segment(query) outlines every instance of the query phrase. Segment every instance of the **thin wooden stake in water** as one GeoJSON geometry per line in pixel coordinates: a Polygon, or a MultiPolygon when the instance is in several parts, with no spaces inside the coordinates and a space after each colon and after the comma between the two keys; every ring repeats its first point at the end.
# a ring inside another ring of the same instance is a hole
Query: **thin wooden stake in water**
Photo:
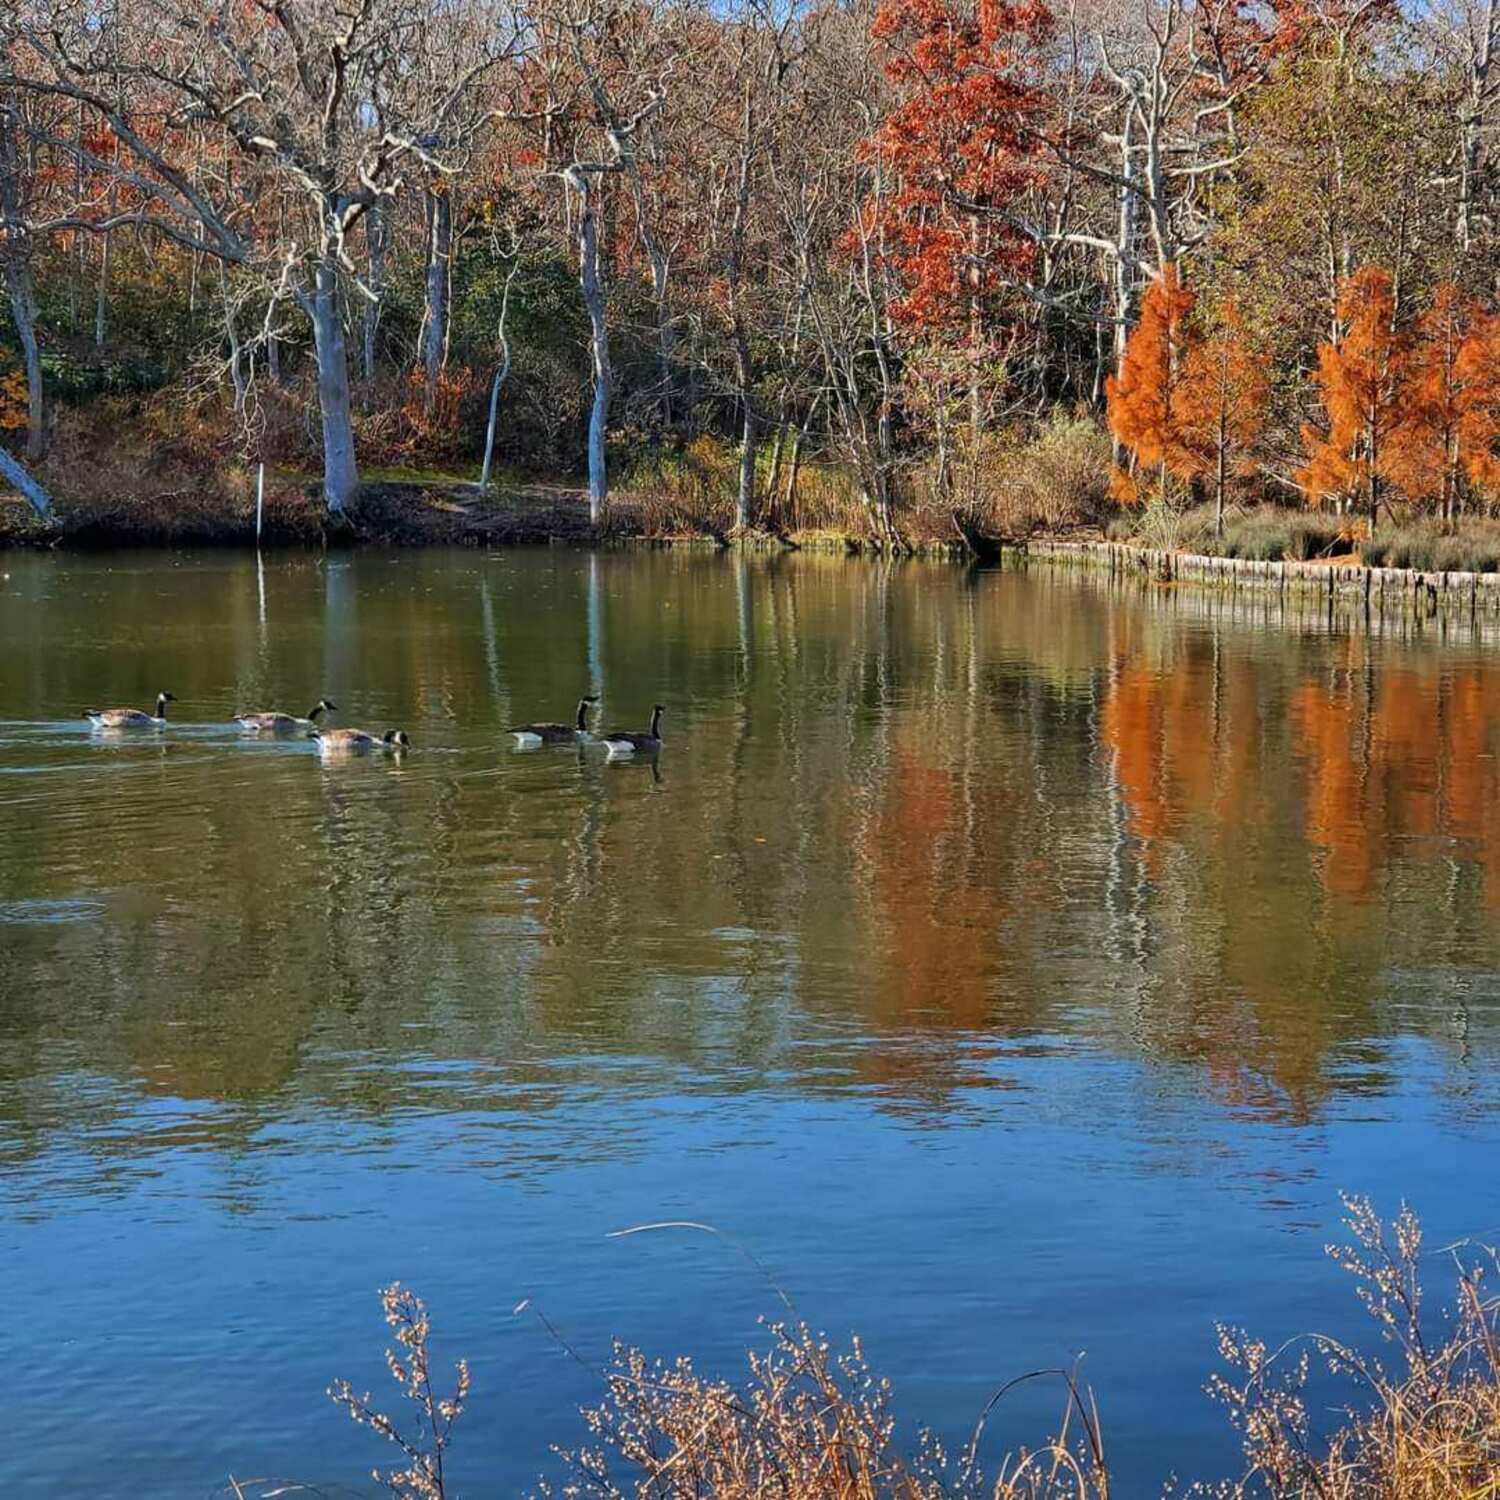
{"type": "Polygon", "coordinates": [[[258,549],[259,549],[262,531],[263,506],[264,494],[264,464],[262,461],[258,467],[255,534],[258,549]]]}

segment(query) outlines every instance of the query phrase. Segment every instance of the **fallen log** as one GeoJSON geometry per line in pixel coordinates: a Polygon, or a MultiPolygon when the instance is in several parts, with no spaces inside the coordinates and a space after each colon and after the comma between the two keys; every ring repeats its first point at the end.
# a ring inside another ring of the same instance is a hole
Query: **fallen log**
{"type": "Polygon", "coordinates": [[[42,520],[52,521],[53,517],[50,496],[37,480],[26,470],[22,464],[4,449],[0,447],[0,475],[28,500],[42,520]]]}

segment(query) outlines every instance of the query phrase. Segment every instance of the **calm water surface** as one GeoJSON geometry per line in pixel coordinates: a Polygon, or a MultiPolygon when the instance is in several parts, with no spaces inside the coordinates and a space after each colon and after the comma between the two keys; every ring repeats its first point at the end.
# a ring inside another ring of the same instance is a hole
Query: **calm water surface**
{"type": "MultiPolygon", "coordinates": [[[[4,1494],[202,1496],[232,1472],[354,1484],[383,1454],[322,1396],[332,1376],[382,1386],[377,1287],[399,1277],[428,1296],[446,1355],[472,1357],[477,1395],[454,1452],[465,1493],[513,1493],[549,1468],[595,1384],[516,1303],[529,1297],[588,1361],[617,1335],[734,1375],[774,1295],[732,1248],[692,1233],[606,1237],[640,1221],[695,1218],[739,1239],[831,1335],[861,1330],[906,1419],[963,1433],[998,1380],[1086,1351],[1126,1495],[1235,1467],[1233,1436],[1201,1390],[1221,1318],[1268,1335],[1357,1328],[1353,1302],[1322,1256],[1344,1188],[1417,1205],[1434,1244],[1500,1224],[1494,1149],[1500,1133],[1500,648],[1464,634],[1366,634],[1191,594],[1113,594],[1094,582],[822,561],[546,552],[253,559],[212,555],[0,558],[0,1262],[7,1284],[4,1494]],[[515,754],[500,731],[518,718],[563,716],[592,687],[612,723],[641,724],[660,697],[669,741],[655,769],[568,750],[515,754]],[[225,723],[237,707],[304,708],[326,691],[347,724],[408,729],[413,753],[324,766],[308,744],[248,742],[225,723]],[[164,687],[178,695],[169,732],[120,740],[87,733],[83,706],[148,702],[164,687]]],[[[1037,1437],[1059,1410],[1055,1391],[1023,1387],[991,1425],[999,1443],[1037,1437]]]]}

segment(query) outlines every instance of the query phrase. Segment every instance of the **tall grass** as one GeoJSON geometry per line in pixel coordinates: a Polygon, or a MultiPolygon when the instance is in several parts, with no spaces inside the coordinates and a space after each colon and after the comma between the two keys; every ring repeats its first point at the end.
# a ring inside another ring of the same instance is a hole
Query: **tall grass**
{"type": "Polygon", "coordinates": [[[1154,501],[1136,511],[1124,513],[1109,527],[1109,535],[1116,540],[1131,540],[1152,547],[1255,561],[1305,560],[1349,554],[1353,545],[1347,522],[1337,516],[1268,506],[1230,509],[1222,535],[1216,531],[1213,506],[1205,505],[1178,510],[1154,501]]]}
{"type": "MultiPolygon", "coordinates": [[[[858,1340],[840,1354],[800,1320],[769,1325],[766,1347],[751,1354],[741,1383],[703,1375],[685,1358],[659,1362],[621,1344],[603,1371],[600,1403],[584,1411],[585,1439],[560,1455],[566,1475],[539,1493],[610,1500],[1096,1500],[1112,1500],[1112,1483],[1102,1421],[1092,1393],[1068,1370],[1034,1372],[1000,1388],[957,1451],[922,1433],[910,1448],[898,1442],[891,1384],[871,1371],[858,1340]],[[1037,1378],[1057,1382],[1060,1412],[1055,1431],[987,1468],[981,1457],[986,1426],[1014,1385],[1037,1378]]],[[[1485,1286],[1498,1261],[1493,1250],[1453,1251],[1455,1298],[1440,1319],[1426,1314],[1422,1236],[1416,1217],[1406,1208],[1387,1226],[1364,1198],[1345,1198],[1348,1241],[1328,1251],[1349,1276],[1390,1358],[1320,1334],[1273,1349],[1238,1329],[1219,1328],[1223,1366],[1206,1383],[1240,1435],[1246,1464],[1238,1478],[1192,1483],[1186,1493],[1226,1500],[1494,1500],[1500,1497],[1500,1301],[1485,1286]],[[1326,1410],[1310,1406],[1309,1379],[1320,1364],[1350,1393],[1324,1436],[1326,1410]]],[[[398,1500],[456,1500],[446,1461],[451,1435],[469,1393],[469,1367],[459,1364],[450,1395],[438,1395],[428,1353],[429,1319],[421,1299],[395,1285],[381,1299],[398,1345],[386,1354],[391,1374],[412,1415],[400,1421],[341,1381],[330,1388],[333,1399],[397,1450],[400,1467],[376,1476],[398,1500]]],[[[238,1498],[293,1493],[286,1485],[240,1481],[230,1486],[238,1498]]]]}
{"type": "Polygon", "coordinates": [[[1378,533],[1374,539],[1362,539],[1359,548],[1361,560],[1370,567],[1412,568],[1421,571],[1495,572],[1500,569],[1500,523],[1483,518],[1464,518],[1449,534],[1427,527],[1408,526],[1378,533]]]}

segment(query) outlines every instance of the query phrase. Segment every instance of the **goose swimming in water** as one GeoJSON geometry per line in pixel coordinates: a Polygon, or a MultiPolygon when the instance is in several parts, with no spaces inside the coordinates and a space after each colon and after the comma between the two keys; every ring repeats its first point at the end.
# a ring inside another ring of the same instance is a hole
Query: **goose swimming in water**
{"type": "Polygon", "coordinates": [[[596,695],[587,695],[579,699],[575,725],[551,722],[531,723],[513,727],[506,731],[515,737],[518,750],[536,748],[545,744],[561,744],[588,741],[591,737],[586,727],[586,717],[588,708],[599,701],[596,695]]]}
{"type": "Polygon", "coordinates": [[[405,732],[399,729],[388,730],[383,736],[378,737],[364,730],[352,728],[340,728],[324,731],[313,730],[311,737],[316,740],[322,753],[364,753],[376,749],[400,752],[410,747],[410,741],[405,732]]]}
{"type": "Polygon", "coordinates": [[[304,719],[283,712],[275,711],[236,714],[235,720],[244,730],[260,733],[284,734],[309,733],[314,730],[321,715],[327,712],[336,711],[338,705],[325,697],[312,707],[304,719]]]}
{"type": "Polygon", "coordinates": [[[613,730],[600,737],[611,758],[627,756],[638,753],[653,754],[660,750],[663,742],[660,732],[660,725],[665,706],[658,703],[653,708],[649,731],[635,731],[613,730]]]}
{"type": "Polygon", "coordinates": [[[159,729],[165,727],[167,720],[167,704],[176,700],[171,692],[161,692],[157,696],[155,714],[131,708],[93,709],[85,710],[84,715],[94,728],[113,729],[159,729]]]}

